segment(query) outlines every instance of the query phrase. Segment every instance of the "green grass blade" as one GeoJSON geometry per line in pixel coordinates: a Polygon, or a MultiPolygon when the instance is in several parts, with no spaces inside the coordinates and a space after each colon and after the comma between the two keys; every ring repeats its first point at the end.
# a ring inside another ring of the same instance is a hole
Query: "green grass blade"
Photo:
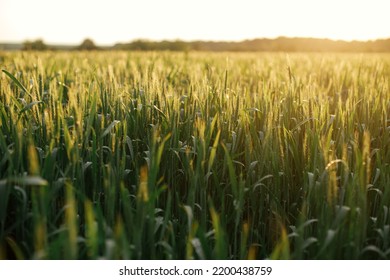
{"type": "Polygon", "coordinates": [[[22,91],[26,93],[31,97],[32,97],[30,93],[22,84],[18,79],[9,72],[7,70],[3,69],[2,72],[6,74],[22,91]]]}

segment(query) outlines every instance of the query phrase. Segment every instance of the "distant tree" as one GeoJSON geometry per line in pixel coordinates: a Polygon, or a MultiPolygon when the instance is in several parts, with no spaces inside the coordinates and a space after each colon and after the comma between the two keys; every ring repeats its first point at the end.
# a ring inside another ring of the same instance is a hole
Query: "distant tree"
{"type": "Polygon", "coordinates": [[[87,39],[84,40],[81,44],[82,45],[79,45],[77,49],[80,50],[86,50],[88,51],[93,50],[97,50],[98,48],[92,40],[87,38],[87,39]]]}
{"type": "Polygon", "coordinates": [[[39,51],[47,50],[48,48],[48,46],[44,43],[42,39],[37,39],[39,40],[31,41],[27,41],[23,42],[23,46],[22,49],[28,51],[34,50],[39,51]]]}
{"type": "Polygon", "coordinates": [[[145,40],[139,39],[134,41],[128,45],[128,48],[132,50],[153,50],[153,45],[154,43],[147,40],[145,40]]]}

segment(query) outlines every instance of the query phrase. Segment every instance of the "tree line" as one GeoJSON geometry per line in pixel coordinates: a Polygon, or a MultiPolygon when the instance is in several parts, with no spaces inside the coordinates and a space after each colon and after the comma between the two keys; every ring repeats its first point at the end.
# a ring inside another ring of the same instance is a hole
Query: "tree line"
{"type": "Polygon", "coordinates": [[[260,51],[309,52],[390,52],[390,39],[371,41],[354,41],[350,42],[344,41],[337,41],[326,39],[304,38],[294,38],[280,37],[275,39],[261,39],[247,40],[239,42],[213,41],[194,41],[190,42],[178,41],[160,41],[160,42],[144,40],[138,40],[128,43],[117,44],[112,48],[123,50],[163,50],[186,51],[192,50],[199,51],[240,51],[253,52],[260,51]]]}
{"type": "MultiPolygon", "coordinates": [[[[109,47],[99,47],[90,39],[85,39],[79,46],[67,47],[67,49],[80,50],[128,50],[151,51],[241,51],[252,52],[261,51],[304,52],[390,52],[390,38],[372,41],[338,41],[327,39],[303,38],[294,38],[280,37],[275,39],[259,39],[247,40],[239,42],[215,41],[190,41],[190,42],[178,40],[170,41],[166,40],[162,41],[137,40],[127,43],[119,43],[109,47]]],[[[40,39],[35,41],[27,41],[23,43],[23,50],[60,50],[65,48],[60,46],[48,46],[40,39]]]]}
{"type": "Polygon", "coordinates": [[[97,50],[101,49],[93,42],[93,40],[86,38],[80,45],[76,46],[63,46],[49,45],[45,43],[42,39],[38,39],[34,41],[27,41],[23,42],[22,50],[27,51],[35,51],[56,50],[64,50],[62,49],[71,50],[85,50],[89,51],[93,50],[97,50]]]}

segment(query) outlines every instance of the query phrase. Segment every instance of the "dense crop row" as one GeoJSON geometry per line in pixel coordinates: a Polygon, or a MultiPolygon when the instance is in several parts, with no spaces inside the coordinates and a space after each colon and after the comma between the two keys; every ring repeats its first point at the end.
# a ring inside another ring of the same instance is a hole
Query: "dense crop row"
{"type": "Polygon", "coordinates": [[[0,53],[1,70],[0,83],[0,258],[98,259],[234,259],[257,258],[332,259],[390,258],[390,59],[389,55],[284,54],[128,53],[124,52],[66,53],[0,53]]]}

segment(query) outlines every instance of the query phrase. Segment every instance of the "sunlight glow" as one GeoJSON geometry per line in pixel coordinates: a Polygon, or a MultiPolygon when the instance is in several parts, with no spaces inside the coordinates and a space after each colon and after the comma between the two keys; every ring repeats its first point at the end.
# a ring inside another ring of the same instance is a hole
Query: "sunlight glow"
{"type": "Polygon", "coordinates": [[[132,1],[120,0],[37,0],[33,1],[23,0],[0,0],[0,41],[19,41],[41,38],[50,43],[79,43],[86,37],[92,38],[99,44],[113,44],[119,42],[126,42],[139,38],[158,40],[168,39],[197,40],[240,40],[266,37],[273,38],[280,36],[295,37],[308,37],[353,40],[366,40],[390,37],[390,19],[388,15],[390,0],[360,0],[352,1],[330,0],[224,0],[164,0],[136,0],[132,1]]]}

